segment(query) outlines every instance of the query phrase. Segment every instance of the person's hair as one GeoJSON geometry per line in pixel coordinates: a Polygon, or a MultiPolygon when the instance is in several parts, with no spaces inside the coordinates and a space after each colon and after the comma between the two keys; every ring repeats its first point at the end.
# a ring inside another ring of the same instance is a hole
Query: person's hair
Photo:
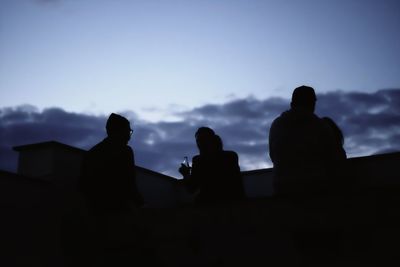
{"type": "Polygon", "coordinates": [[[292,94],[291,107],[293,108],[300,107],[314,110],[316,100],[317,100],[315,92],[313,88],[308,86],[303,85],[299,87],[295,88],[292,94]]]}
{"type": "Polygon", "coordinates": [[[200,127],[195,134],[196,142],[200,152],[200,154],[207,154],[215,152],[216,148],[218,145],[218,141],[217,141],[215,132],[210,128],[208,127],[200,127]]]}
{"type": "Polygon", "coordinates": [[[211,128],[207,127],[203,127],[205,126],[198,128],[198,129],[195,134],[195,137],[196,139],[200,137],[201,138],[203,136],[214,136],[215,134],[215,133],[211,128]]]}
{"type": "Polygon", "coordinates": [[[107,121],[106,126],[107,133],[108,135],[112,135],[115,133],[130,131],[131,129],[129,120],[122,116],[118,114],[112,113],[109,117],[107,121]]]}
{"type": "Polygon", "coordinates": [[[339,127],[331,118],[327,117],[323,117],[322,120],[331,128],[334,135],[337,141],[339,141],[342,146],[344,145],[344,136],[340,128],[339,127]]]}

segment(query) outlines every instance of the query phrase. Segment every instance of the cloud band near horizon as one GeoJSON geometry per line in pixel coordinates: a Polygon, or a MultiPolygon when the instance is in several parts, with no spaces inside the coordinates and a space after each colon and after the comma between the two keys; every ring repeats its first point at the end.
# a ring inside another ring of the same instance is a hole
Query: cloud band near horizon
{"type": "MultiPolygon", "coordinates": [[[[261,100],[253,97],[248,97],[230,101],[223,104],[206,105],[174,114],[179,120],[172,122],[151,122],[141,119],[132,111],[121,113],[130,119],[135,130],[130,145],[134,148],[137,165],[179,178],[177,170],[184,156],[191,157],[198,153],[193,136],[199,126],[210,126],[222,137],[225,149],[235,151],[239,154],[241,170],[249,170],[272,166],[268,153],[268,131],[273,120],[281,113],[289,108],[289,100],[281,98],[269,98],[261,100]]],[[[338,91],[319,94],[316,113],[322,117],[327,116],[333,118],[343,131],[345,138],[345,148],[349,157],[400,151],[400,89],[377,90],[373,93],[347,92],[338,91]]],[[[0,170],[16,171],[17,155],[12,149],[13,146],[53,140],[87,150],[105,137],[105,124],[107,117],[70,112],[56,107],[40,110],[30,105],[0,108],[0,170]]]]}

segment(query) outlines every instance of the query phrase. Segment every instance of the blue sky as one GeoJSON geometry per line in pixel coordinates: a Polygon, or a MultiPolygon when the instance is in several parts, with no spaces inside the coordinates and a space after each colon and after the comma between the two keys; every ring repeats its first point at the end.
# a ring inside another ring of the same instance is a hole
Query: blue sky
{"type": "Polygon", "coordinates": [[[400,115],[399,106],[400,72],[400,1],[378,0],[312,0],[296,1],[282,0],[210,1],[170,0],[166,1],[90,0],[0,0],[0,158],[0,169],[15,169],[15,155],[10,154],[12,146],[52,139],[88,149],[104,136],[104,121],[110,112],[120,112],[130,118],[137,128],[136,135],[131,142],[136,150],[136,157],[140,165],[169,174],[176,175],[176,167],[184,156],[196,154],[193,135],[197,127],[205,125],[212,126],[222,136],[227,147],[240,153],[242,170],[272,166],[268,157],[267,135],[271,120],[288,107],[288,101],[294,88],[303,84],[313,86],[321,98],[317,111],[320,116],[332,116],[344,130],[348,155],[353,156],[400,150],[400,115]],[[72,125],[83,121],[88,125],[72,125]]]}
{"type": "Polygon", "coordinates": [[[302,84],[311,84],[321,93],[335,89],[370,92],[384,88],[397,88],[400,84],[400,36],[398,32],[400,24],[400,5],[398,1],[343,0],[332,1],[138,1],[82,0],[78,1],[48,0],[2,0],[0,4],[0,106],[11,106],[29,103],[41,107],[58,106],[70,111],[104,114],[114,111],[133,110],[145,119],[158,120],[164,119],[169,110],[184,109],[210,103],[222,103],[233,98],[252,96],[259,98],[274,96],[288,97],[293,88],[302,84]]]}

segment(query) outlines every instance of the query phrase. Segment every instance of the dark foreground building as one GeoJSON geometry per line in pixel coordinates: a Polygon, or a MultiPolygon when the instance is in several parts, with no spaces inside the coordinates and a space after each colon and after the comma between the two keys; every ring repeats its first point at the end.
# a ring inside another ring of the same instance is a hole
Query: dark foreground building
{"type": "Polygon", "coordinates": [[[343,177],[343,187],[348,189],[325,198],[288,201],[272,197],[272,170],[268,169],[243,172],[244,182],[247,199],[232,207],[204,208],[191,207],[191,199],[177,179],[137,166],[137,183],[147,205],[138,212],[134,225],[123,218],[116,218],[108,222],[109,231],[93,236],[94,223],[86,212],[84,203],[76,189],[80,166],[85,151],[55,141],[15,147],[19,154],[18,173],[0,171],[1,234],[2,249],[0,266],[101,266],[144,266],[148,265],[169,266],[393,266],[399,265],[400,259],[398,254],[400,235],[400,153],[394,153],[347,159],[348,171],[343,177]],[[93,237],[102,244],[101,249],[92,249],[93,237]]]}

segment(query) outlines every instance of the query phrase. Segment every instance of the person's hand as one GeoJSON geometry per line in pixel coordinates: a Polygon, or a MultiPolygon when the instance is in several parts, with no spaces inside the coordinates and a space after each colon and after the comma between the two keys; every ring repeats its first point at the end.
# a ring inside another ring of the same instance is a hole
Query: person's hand
{"type": "Polygon", "coordinates": [[[190,176],[190,172],[191,168],[183,164],[181,164],[181,168],[180,166],[179,171],[183,176],[185,178],[189,176],[190,176]]]}

